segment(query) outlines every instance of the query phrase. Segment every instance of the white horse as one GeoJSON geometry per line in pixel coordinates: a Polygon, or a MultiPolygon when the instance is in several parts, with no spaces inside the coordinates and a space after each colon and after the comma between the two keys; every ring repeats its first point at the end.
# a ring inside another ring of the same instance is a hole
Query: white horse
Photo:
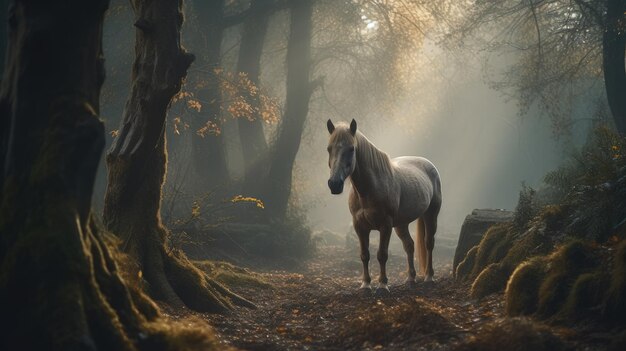
{"type": "Polygon", "coordinates": [[[345,179],[349,177],[353,185],[349,200],[349,206],[353,219],[353,224],[359,239],[363,266],[362,288],[371,290],[371,278],[369,272],[369,235],[371,230],[378,230],[380,234],[380,242],[377,256],[380,266],[379,286],[376,293],[385,293],[389,291],[385,265],[388,258],[388,248],[392,227],[402,241],[407,255],[408,265],[408,283],[413,283],[416,278],[414,263],[414,244],[409,232],[408,225],[417,219],[417,238],[415,248],[419,262],[420,272],[426,282],[433,281],[432,254],[434,243],[434,237],[437,227],[437,217],[440,210],[442,198],[440,177],[436,167],[428,160],[422,157],[406,156],[390,159],[388,155],[374,146],[363,134],[357,131],[357,125],[354,119],[349,123],[339,123],[335,126],[329,118],[327,125],[330,136],[328,148],[330,173],[328,184],[332,194],[342,194],[345,179]]]}

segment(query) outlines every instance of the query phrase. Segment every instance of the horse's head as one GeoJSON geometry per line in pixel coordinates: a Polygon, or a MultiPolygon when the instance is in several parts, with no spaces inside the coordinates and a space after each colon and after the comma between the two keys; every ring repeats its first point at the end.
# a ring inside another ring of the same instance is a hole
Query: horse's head
{"type": "Polygon", "coordinates": [[[327,127],[330,134],[328,148],[329,157],[330,177],[328,181],[328,185],[332,194],[341,194],[343,190],[345,180],[353,173],[356,165],[356,149],[357,143],[356,136],[357,124],[354,118],[349,125],[340,121],[336,127],[330,119],[327,122],[327,127]]]}

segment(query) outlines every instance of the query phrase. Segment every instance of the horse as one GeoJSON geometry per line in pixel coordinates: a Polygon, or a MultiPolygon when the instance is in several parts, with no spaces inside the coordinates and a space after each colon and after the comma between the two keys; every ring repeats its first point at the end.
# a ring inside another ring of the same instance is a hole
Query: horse
{"type": "Polygon", "coordinates": [[[434,273],[432,263],[432,254],[434,246],[434,238],[437,228],[437,219],[442,203],[441,183],[439,173],[433,163],[423,157],[403,156],[392,159],[368,140],[357,128],[357,123],[353,118],[349,125],[342,121],[336,125],[329,119],[326,125],[330,134],[328,147],[330,175],[328,186],[332,194],[342,194],[345,180],[350,177],[352,188],[349,198],[349,208],[352,215],[354,229],[359,238],[363,271],[361,289],[372,290],[369,269],[369,235],[372,230],[379,230],[380,240],[377,256],[380,267],[379,284],[375,293],[389,293],[386,265],[392,228],[401,240],[407,256],[408,275],[407,284],[418,282],[414,262],[414,252],[417,251],[420,273],[426,282],[432,282],[434,273]],[[415,247],[409,231],[409,224],[417,219],[417,235],[415,247]]]}

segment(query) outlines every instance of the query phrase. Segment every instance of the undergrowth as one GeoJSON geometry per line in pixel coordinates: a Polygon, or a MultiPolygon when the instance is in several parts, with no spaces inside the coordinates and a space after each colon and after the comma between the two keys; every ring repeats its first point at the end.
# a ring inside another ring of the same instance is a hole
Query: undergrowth
{"type": "Polygon", "coordinates": [[[590,319],[619,324],[626,323],[626,259],[625,225],[626,221],[626,155],[622,154],[626,141],[608,128],[598,126],[590,135],[585,145],[579,150],[575,150],[562,166],[546,175],[544,185],[537,191],[523,184],[514,217],[511,222],[495,225],[485,233],[479,245],[470,250],[455,272],[458,279],[472,282],[471,296],[478,299],[493,293],[505,291],[507,314],[512,316],[529,315],[559,323],[569,323],[590,319]]]}

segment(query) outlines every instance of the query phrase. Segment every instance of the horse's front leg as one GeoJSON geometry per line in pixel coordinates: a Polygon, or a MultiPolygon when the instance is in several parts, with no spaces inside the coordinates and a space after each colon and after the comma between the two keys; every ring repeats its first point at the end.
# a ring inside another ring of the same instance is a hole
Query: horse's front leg
{"type": "Polygon", "coordinates": [[[386,272],[386,263],[388,259],[388,248],[390,240],[392,229],[391,225],[387,225],[389,226],[384,226],[379,229],[380,235],[380,242],[378,251],[377,256],[380,266],[379,286],[376,291],[377,294],[384,294],[389,293],[389,289],[387,284],[388,280],[386,272]]]}
{"type": "Polygon", "coordinates": [[[371,278],[369,272],[369,262],[370,258],[369,247],[369,240],[370,230],[362,227],[355,224],[354,226],[358,236],[360,245],[361,255],[360,255],[363,266],[363,273],[362,280],[361,289],[371,289],[371,278]]]}

